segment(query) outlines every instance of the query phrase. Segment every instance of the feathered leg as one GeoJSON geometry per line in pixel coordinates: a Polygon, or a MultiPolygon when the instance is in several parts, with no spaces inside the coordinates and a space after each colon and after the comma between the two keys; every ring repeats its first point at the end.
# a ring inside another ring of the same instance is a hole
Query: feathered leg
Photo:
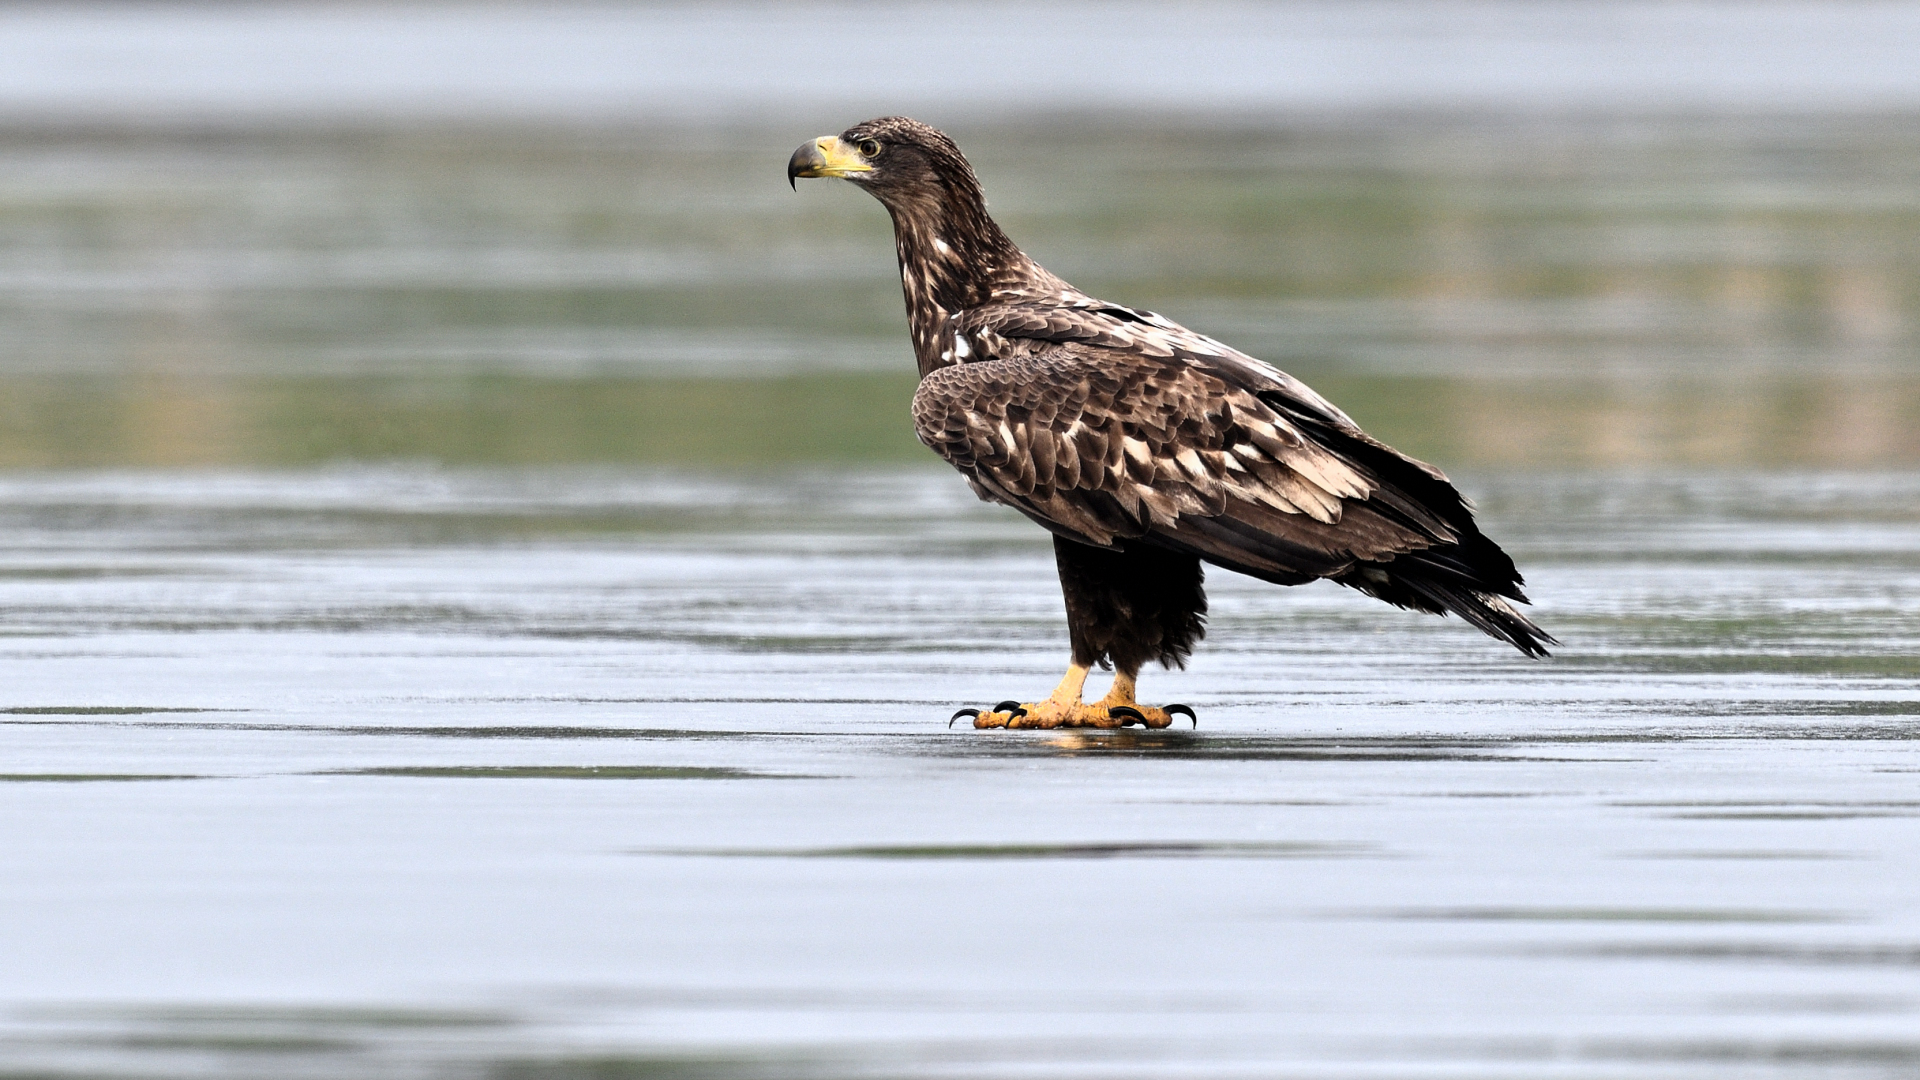
{"type": "Polygon", "coordinates": [[[1184,704],[1164,709],[1140,705],[1134,698],[1137,674],[1146,661],[1157,660],[1167,667],[1182,666],[1205,631],[1206,601],[1199,558],[1141,543],[1115,549],[1099,548],[1055,537],[1056,558],[1069,622],[1073,661],[1065,678],[1048,699],[1034,703],[1005,702],[974,715],[975,727],[1075,727],[1170,726],[1173,713],[1193,714],[1184,704]],[[1081,700],[1085,678],[1095,664],[1115,668],[1113,687],[1103,699],[1090,705],[1081,700]]]}

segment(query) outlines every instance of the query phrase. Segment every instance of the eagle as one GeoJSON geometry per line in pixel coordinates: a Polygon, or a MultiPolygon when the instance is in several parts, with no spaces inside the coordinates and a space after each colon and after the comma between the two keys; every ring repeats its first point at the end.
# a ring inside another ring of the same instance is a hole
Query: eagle
{"type": "Polygon", "coordinates": [[[918,439],[964,475],[980,499],[1010,506],[1051,532],[1067,616],[1072,661],[1063,680],[1045,700],[960,709],[979,728],[1167,727],[1175,714],[1198,720],[1188,705],[1147,706],[1136,700],[1136,678],[1146,661],[1183,667],[1206,628],[1205,563],[1285,586],[1326,578],[1403,608],[1459,617],[1534,658],[1558,642],[1512,605],[1527,602],[1513,559],[1477,528],[1470,504],[1438,469],[1379,442],[1305,384],[1270,365],[1152,312],[1080,293],[1022,252],[989,215],[978,177],[951,137],[919,121],[889,115],[801,145],[790,158],[787,176],[844,178],[876,197],[891,216],[919,382],[911,408],[918,439]],[[1084,683],[1095,665],[1113,668],[1112,689],[1097,702],[1084,701],[1084,683]]]}

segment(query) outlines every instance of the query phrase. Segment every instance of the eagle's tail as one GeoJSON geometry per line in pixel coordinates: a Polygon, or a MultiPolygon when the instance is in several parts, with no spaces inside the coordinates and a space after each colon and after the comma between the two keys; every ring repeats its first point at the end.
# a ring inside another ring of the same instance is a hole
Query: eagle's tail
{"type": "Polygon", "coordinates": [[[1305,410],[1281,395],[1267,394],[1261,400],[1283,411],[1316,440],[1373,475],[1382,485],[1368,505],[1388,517],[1401,519],[1412,531],[1434,533],[1422,525],[1422,519],[1443,522],[1452,540],[1381,562],[1361,563],[1333,579],[1398,606],[1438,614],[1453,612],[1494,638],[1508,642],[1530,657],[1548,656],[1546,646],[1560,643],[1521,613],[1508,601],[1527,602],[1521,577],[1511,557],[1479,530],[1468,501],[1437,469],[1402,454],[1351,426],[1305,410]]]}
{"type": "Polygon", "coordinates": [[[1549,656],[1546,646],[1560,643],[1510,604],[1507,598],[1478,586],[1470,572],[1463,574],[1458,545],[1449,545],[1401,556],[1390,563],[1366,563],[1334,579],[1399,607],[1437,614],[1454,613],[1492,637],[1510,643],[1531,658],[1549,656]]]}

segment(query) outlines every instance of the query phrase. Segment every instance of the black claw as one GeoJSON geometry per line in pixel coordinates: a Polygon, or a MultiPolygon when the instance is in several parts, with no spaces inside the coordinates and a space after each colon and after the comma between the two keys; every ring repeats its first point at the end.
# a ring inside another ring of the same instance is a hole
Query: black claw
{"type": "Polygon", "coordinates": [[[978,717],[980,710],[969,708],[964,708],[955,712],[949,721],[949,730],[957,720],[962,717],[978,717]]]}
{"type": "Polygon", "coordinates": [[[991,711],[996,712],[1008,712],[1011,719],[1028,715],[1026,711],[1018,701],[1006,700],[995,705],[991,711]]]}
{"type": "Polygon", "coordinates": [[[1192,727],[1197,730],[1197,716],[1192,708],[1185,704],[1175,703],[1164,706],[1164,711],[1170,715],[1183,714],[1188,716],[1192,722],[1192,727]]]}
{"type": "Polygon", "coordinates": [[[1140,722],[1144,726],[1147,721],[1143,713],[1129,705],[1111,706],[1108,710],[1110,717],[1132,719],[1140,722]]]}

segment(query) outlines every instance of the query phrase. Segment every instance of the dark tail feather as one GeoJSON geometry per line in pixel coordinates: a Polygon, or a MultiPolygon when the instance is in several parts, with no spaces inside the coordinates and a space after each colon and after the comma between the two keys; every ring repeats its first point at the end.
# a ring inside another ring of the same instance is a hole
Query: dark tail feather
{"type": "Polygon", "coordinates": [[[1545,645],[1560,645],[1559,641],[1539,627],[1502,597],[1489,593],[1415,579],[1408,582],[1408,587],[1434,602],[1440,608],[1458,615],[1490,636],[1510,643],[1530,658],[1541,658],[1551,655],[1545,645]]]}
{"type": "Polygon", "coordinates": [[[1366,564],[1338,577],[1337,581],[1400,607],[1437,614],[1456,614],[1491,637],[1508,642],[1528,656],[1536,658],[1550,656],[1546,646],[1561,643],[1530,620],[1501,596],[1477,587],[1453,572],[1431,573],[1433,568],[1421,565],[1419,552],[1385,564],[1366,564]]]}
{"type": "Polygon", "coordinates": [[[1526,603],[1522,578],[1509,555],[1479,530],[1467,501],[1438,470],[1401,454],[1348,425],[1306,409],[1283,394],[1268,391],[1260,399],[1284,413],[1320,443],[1376,477],[1382,485],[1368,505],[1387,516],[1397,516],[1408,528],[1441,539],[1451,532],[1453,540],[1383,562],[1359,565],[1334,579],[1400,607],[1439,614],[1454,613],[1493,637],[1511,644],[1530,657],[1549,656],[1546,646],[1560,644],[1508,602],[1526,603]]]}

